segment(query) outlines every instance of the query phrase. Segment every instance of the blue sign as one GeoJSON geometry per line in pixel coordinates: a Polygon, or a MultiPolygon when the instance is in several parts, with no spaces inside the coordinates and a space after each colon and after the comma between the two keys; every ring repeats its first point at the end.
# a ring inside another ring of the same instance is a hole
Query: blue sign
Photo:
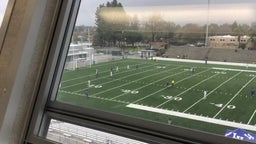
{"type": "Polygon", "coordinates": [[[255,142],[256,144],[256,134],[250,133],[252,132],[248,132],[245,130],[241,129],[238,129],[234,130],[227,130],[225,134],[225,137],[229,137],[230,138],[242,140],[251,142],[255,142]]]}

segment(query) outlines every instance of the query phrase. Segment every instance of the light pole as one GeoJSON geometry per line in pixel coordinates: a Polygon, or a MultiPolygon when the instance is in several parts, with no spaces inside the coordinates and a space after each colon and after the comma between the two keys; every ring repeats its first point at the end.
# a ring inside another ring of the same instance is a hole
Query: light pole
{"type": "Polygon", "coordinates": [[[124,52],[123,48],[124,50],[123,45],[123,35],[124,31],[122,30],[121,38],[122,42],[121,46],[122,48],[122,59],[124,59],[124,52]]]}
{"type": "Polygon", "coordinates": [[[208,0],[208,5],[207,14],[207,18],[206,31],[205,44],[205,48],[208,48],[208,32],[209,18],[209,10],[210,0],[208,0]]]}

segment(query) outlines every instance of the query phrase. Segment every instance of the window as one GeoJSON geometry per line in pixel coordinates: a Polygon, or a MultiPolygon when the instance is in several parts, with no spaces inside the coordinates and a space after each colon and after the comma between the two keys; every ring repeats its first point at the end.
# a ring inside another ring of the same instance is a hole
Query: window
{"type": "MultiPolygon", "coordinates": [[[[140,0],[133,2],[126,0],[107,0],[105,1],[80,1],[69,2],[65,7],[70,7],[70,13],[62,15],[57,25],[61,32],[54,35],[52,49],[50,56],[53,60],[49,62],[42,86],[39,95],[45,99],[45,107],[36,107],[31,135],[36,135],[46,138],[52,127],[52,119],[111,133],[118,133],[119,135],[151,143],[156,142],[162,143],[166,142],[187,143],[206,143],[212,140],[218,143],[231,143],[239,141],[230,139],[224,137],[224,133],[231,134],[233,129],[242,128],[251,132],[256,132],[255,128],[256,120],[254,102],[256,101],[254,88],[256,67],[253,63],[255,51],[245,50],[233,56],[233,51],[239,46],[226,44],[214,45],[208,42],[208,37],[215,36],[222,41],[234,34],[238,36],[237,29],[241,27],[248,27],[242,32],[254,39],[255,31],[255,25],[254,8],[247,5],[256,6],[254,1],[239,2],[218,0],[212,1],[172,1],[166,0],[158,1],[140,0]],[[194,46],[196,42],[205,43],[204,47],[194,46]],[[44,109],[44,113],[39,116],[35,115],[44,109]],[[237,11],[242,13],[238,16],[232,14],[237,11]]],[[[251,47],[255,48],[255,44],[251,43],[251,47]]]]}

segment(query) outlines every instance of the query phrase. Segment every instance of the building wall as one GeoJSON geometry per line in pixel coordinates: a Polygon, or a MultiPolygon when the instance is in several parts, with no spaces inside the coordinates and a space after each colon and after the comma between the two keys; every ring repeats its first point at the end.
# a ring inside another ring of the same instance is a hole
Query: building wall
{"type": "Polygon", "coordinates": [[[209,38],[209,47],[216,48],[238,48],[239,44],[237,36],[212,36],[210,37],[209,38]]]}
{"type": "MultiPolygon", "coordinates": [[[[233,36],[228,35],[224,36],[210,36],[208,42],[209,40],[209,47],[212,48],[234,48],[234,49],[239,47],[239,45],[238,36],[233,36]]],[[[249,37],[247,36],[241,36],[240,39],[240,43],[247,44],[249,37]]]]}

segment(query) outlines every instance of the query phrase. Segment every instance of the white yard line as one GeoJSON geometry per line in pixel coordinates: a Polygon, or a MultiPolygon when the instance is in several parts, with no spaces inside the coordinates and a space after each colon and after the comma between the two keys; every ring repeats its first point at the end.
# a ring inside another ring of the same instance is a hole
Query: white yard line
{"type": "MultiPolygon", "coordinates": [[[[151,69],[137,73],[131,74],[132,75],[127,75],[127,76],[116,79],[114,79],[114,80],[103,83],[99,84],[102,85],[116,81],[124,79],[131,76],[143,73],[154,70],[154,69],[155,68],[151,69]]],[[[81,89],[73,92],[80,92],[86,89],[87,89],[89,88],[83,88],[85,89],[81,89]]],[[[109,76],[108,75],[108,77],[109,77],[109,76]]]]}
{"type": "MultiPolygon", "coordinates": [[[[229,81],[237,76],[241,73],[243,72],[240,72],[238,73],[227,80],[222,83],[217,87],[208,93],[206,96],[210,95],[212,93],[220,87],[229,81]]],[[[185,110],[183,111],[184,113],[200,102],[201,101],[205,99],[203,97],[189,107],[185,110]]]]}
{"type": "Polygon", "coordinates": [[[235,71],[249,72],[256,72],[256,71],[250,70],[236,69],[230,69],[224,68],[212,67],[212,69],[221,70],[235,71]]]}
{"type": "Polygon", "coordinates": [[[163,114],[175,116],[188,119],[209,123],[221,125],[233,127],[238,128],[243,128],[249,130],[255,131],[256,130],[255,126],[251,125],[250,125],[239,123],[223,120],[211,118],[197,115],[182,113],[183,112],[178,112],[169,110],[156,108],[152,107],[139,105],[135,104],[130,104],[125,107],[127,107],[142,110],[163,114]]]}
{"type": "MultiPolygon", "coordinates": [[[[86,81],[84,82],[82,82],[71,85],[70,85],[60,88],[63,89],[71,87],[78,85],[85,84],[88,82],[86,81]]],[[[110,75],[108,75],[103,77],[102,77],[91,80],[92,83],[94,80],[97,80],[110,77],[110,75]]],[[[132,71],[137,71],[134,69],[130,70],[121,72],[118,72],[118,74],[126,73],[132,71]]],[[[144,68],[151,67],[154,65],[151,65],[143,67],[144,68]]],[[[152,70],[154,69],[149,69],[152,70]]]]}
{"type": "MultiPolygon", "coordinates": [[[[93,98],[98,99],[109,101],[121,103],[125,104],[129,104],[129,102],[127,102],[119,100],[113,100],[106,98],[94,96],[90,96],[89,94],[89,98],[93,98]]],[[[70,94],[78,96],[83,97],[86,99],[85,93],[84,95],[82,94],[72,92],[61,90],[58,91],[60,92],[70,94]]]]}
{"type": "MultiPolygon", "coordinates": [[[[168,76],[153,82],[143,86],[136,89],[134,90],[138,90],[153,84],[157,82],[172,76],[177,75],[181,73],[187,72],[185,71],[181,71],[183,72],[176,73],[172,75],[170,75],[168,76]]],[[[126,94],[127,93],[122,93],[124,94],[121,94],[112,98],[113,99],[120,97],[126,94]]],[[[161,92],[163,89],[160,89],[161,92]]],[[[164,89],[166,89],[165,87],[164,89]]]]}
{"type": "Polygon", "coordinates": [[[151,77],[155,75],[160,75],[158,74],[165,73],[167,71],[169,71],[180,68],[181,67],[176,67],[176,68],[165,70],[164,70],[161,72],[157,73],[144,77],[138,79],[134,81],[129,82],[119,86],[111,88],[112,89],[108,89],[104,91],[99,92],[93,95],[96,95],[107,92],[108,91],[118,88],[123,86],[128,85],[131,83],[133,83],[146,78],[151,77]]]}
{"type": "MultiPolygon", "coordinates": [[[[206,79],[194,85],[186,90],[182,92],[177,95],[176,96],[176,97],[181,95],[185,93],[195,87],[208,80],[211,79],[211,78],[216,76],[217,75],[219,74],[215,74],[213,75],[210,77],[209,77],[206,79]]],[[[173,99],[170,99],[157,106],[157,108],[167,103],[173,99]]]]}
{"type": "Polygon", "coordinates": [[[220,114],[226,107],[228,105],[229,105],[230,102],[235,98],[236,98],[237,95],[250,83],[256,76],[254,77],[249,81],[236,93],[233,98],[228,101],[225,106],[223,106],[219,112],[212,118],[214,118],[220,114]]]}
{"type": "Polygon", "coordinates": [[[254,116],[256,112],[256,109],[250,118],[247,124],[249,125],[254,116]]]}
{"type": "MultiPolygon", "coordinates": [[[[162,88],[164,89],[161,89],[151,94],[137,100],[131,103],[137,103],[137,102],[142,100],[155,94],[166,89],[167,88],[162,88]]],[[[207,71],[211,69],[208,69],[204,71],[198,73],[185,78],[177,82],[176,83],[176,84],[181,82],[192,77],[207,71]]]]}

